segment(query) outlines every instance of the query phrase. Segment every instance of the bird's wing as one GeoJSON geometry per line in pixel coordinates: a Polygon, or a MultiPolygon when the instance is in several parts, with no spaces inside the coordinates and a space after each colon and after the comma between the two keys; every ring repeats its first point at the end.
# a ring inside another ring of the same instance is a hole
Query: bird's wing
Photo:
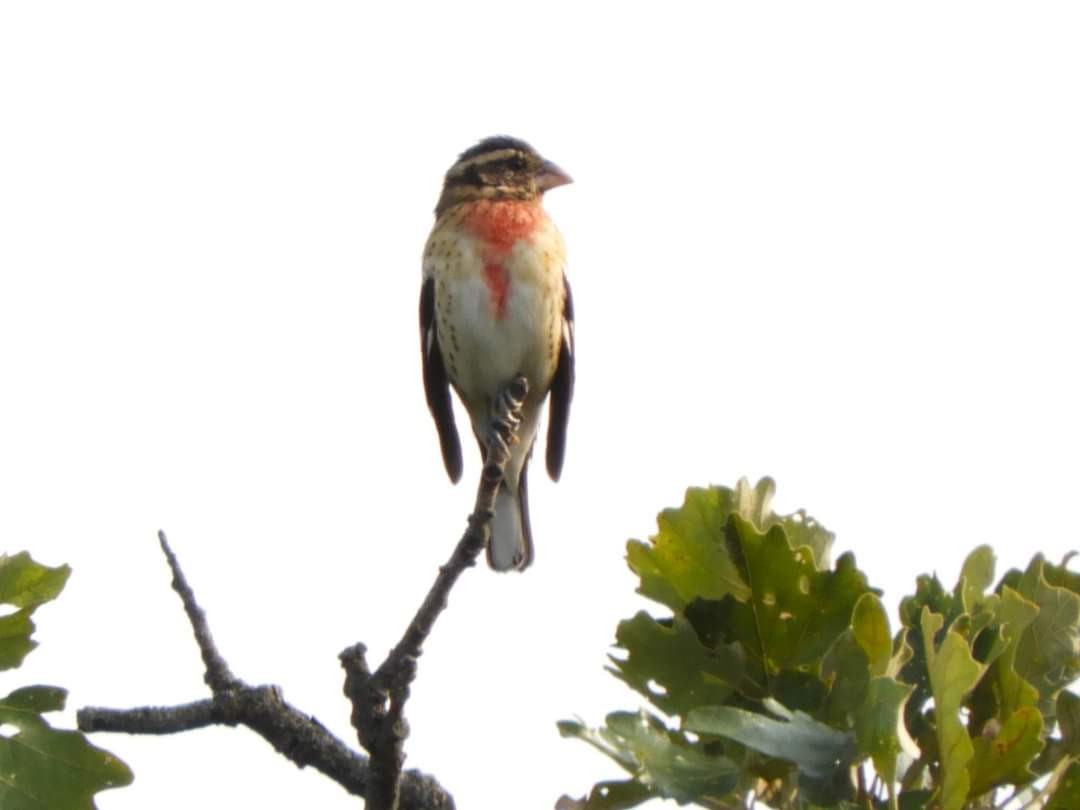
{"type": "Polygon", "coordinates": [[[564,460],[567,426],[575,378],[574,363],[574,319],[572,297],[569,284],[563,279],[566,293],[562,321],[562,338],[558,360],[550,391],[549,424],[546,454],[546,465],[550,477],[557,481],[560,476],[564,460]]]}
{"type": "Polygon", "coordinates": [[[462,451],[453,413],[449,382],[438,342],[435,312],[435,283],[433,278],[428,278],[423,283],[420,300],[420,322],[423,377],[427,404],[437,427],[444,464],[451,481],[455,483],[461,478],[463,467],[462,451]]]}

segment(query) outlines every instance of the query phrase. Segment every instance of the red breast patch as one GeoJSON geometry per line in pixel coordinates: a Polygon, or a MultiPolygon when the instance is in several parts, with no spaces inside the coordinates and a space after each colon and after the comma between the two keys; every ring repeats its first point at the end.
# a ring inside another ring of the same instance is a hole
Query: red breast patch
{"type": "Polygon", "coordinates": [[[537,203],[509,200],[495,201],[484,200],[473,203],[463,222],[464,226],[471,234],[484,242],[496,252],[505,255],[517,240],[528,238],[545,216],[543,209],[537,203]]]}
{"type": "Polygon", "coordinates": [[[481,200],[472,204],[463,221],[463,227],[483,244],[484,264],[484,280],[489,293],[493,317],[499,320],[505,317],[510,290],[510,277],[504,263],[516,241],[528,239],[546,216],[541,206],[534,202],[481,200]]]}
{"type": "Polygon", "coordinates": [[[503,263],[487,263],[484,267],[484,280],[489,292],[494,317],[499,321],[505,317],[510,285],[509,275],[503,263]]]}

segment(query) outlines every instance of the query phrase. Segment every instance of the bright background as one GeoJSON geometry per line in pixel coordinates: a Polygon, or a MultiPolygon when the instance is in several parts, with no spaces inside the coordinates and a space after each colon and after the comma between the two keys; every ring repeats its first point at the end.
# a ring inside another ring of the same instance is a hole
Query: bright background
{"type": "MultiPolygon", "coordinates": [[[[154,538],[167,530],[233,669],[247,681],[280,683],[288,700],[351,740],[337,652],[360,639],[382,660],[464,527],[478,466],[470,455],[463,486],[447,483],[422,394],[417,316],[421,250],[443,174],[459,151],[490,133],[523,136],[576,178],[547,201],[567,240],[578,319],[578,382],[564,479],[556,488],[536,469],[531,480],[537,563],[525,576],[468,572],[427,646],[409,709],[408,764],[435,774],[464,808],[546,807],[619,771],[582,744],[557,738],[556,719],[637,706],[636,697],[602,670],[616,622],[642,606],[623,560],[625,539],[650,535],[658,509],[680,503],[685,486],[774,475],[780,512],[804,506],[836,533],[894,605],[920,571],[937,570],[951,587],[967,550],[986,541],[1000,550],[999,570],[1079,546],[1080,404],[1076,356],[1080,341],[1080,12],[1070,3],[406,4],[229,2],[2,3],[0,22],[0,547],[75,568],[66,593],[38,615],[40,648],[0,689],[40,680],[69,686],[71,706],[179,703],[204,696],[199,660],[154,538]]],[[[135,768],[135,785],[100,796],[101,810],[242,806],[352,808],[358,803],[317,773],[298,771],[246,730],[217,729],[165,738],[97,737],[135,768]]]]}

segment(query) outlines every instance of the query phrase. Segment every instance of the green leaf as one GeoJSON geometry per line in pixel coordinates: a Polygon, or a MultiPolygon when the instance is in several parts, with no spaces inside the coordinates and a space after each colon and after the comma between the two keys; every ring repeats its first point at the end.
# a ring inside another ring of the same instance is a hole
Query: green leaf
{"type": "Polygon", "coordinates": [[[561,737],[580,739],[606,755],[628,772],[635,773],[638,769],[637,760],[620,746],[617,739],[609,739],[613,736],[605,729],[591,729],[579,720],[563,720],[556,723],[561,737]]]}
{"type": "Polygon", "coordinates": [[[967,641],[957,632],[951,629],[946,631],[940,647],[934,644],[935,636],[944,624],[943,617],[923,606],[921,621],[922,634],[930,685],[935,705],[936,732],[943,775],[941,783],[941,810],[959,810],[964,804],[969,793],[970,783],[967,767],[974,755],[973,745],[960,719],[960,713],[966,698],[981,675],[982,669],[972,656],[967,641]]]}
{"type": "Polygon", "coordinates": [[[609,756],[656,796],[674,799],[680,803],[697,802],[707,799],[718,800],[730,794],[737,784],[739,768],[725,757],[705,753],[705,745],[687,740],[681,733],[668,730],[661,720],[647,713],[615,712],[607,716],[605,728],[591,731],[578,721],[562,721],[558,725],[561,736],[581,739],[609,756]]]}
{"type": "Polygon", "coordinates": [[[1020,639],[1024,631],[1038,615],[1040,609],[1007,585],[1001,584],[995,606],[996,614],[994,623],[984,632],[977,645],[981,650],[978,657],[989,669],[977,686],[969,702],[971,713],[969,727],[981,731],[988,725],[1000,726],[1010,717],[1023,708],[1037,705],[1039,698],[1037,690],[1016,671],[1015,665],[1020,639]],[[981,643],[989,639],[989,644],[981,643]]]}
{"type": "Polygon", "coordinates": [[[1069,691],[1065,690],[1058,695],[1056,716],[1060,727],[1064,751],[1071,756],[1080,756],[1080,697],[1069,691]]]}
{"type": "Polygon", "coordinates": [[[752,487],[745,478],[733,489],[715,486],[706,489],[689,488],[681,508],[664,510],[658,517],[658,533],[647,543],[633,540],[628,543],[627,557],[630,568],[642,579],[638,592],[679,612],[695,598],[718,600],[730,595],[742,602],[749,597],[749,589],[739,570],[739,561],[725,544],[725,527],[731,515],[737,515],[763,533],[778,525],[793,549],[805,548],[817,569],[829,568],[829,555],[834,536],[802,510],[784,516],[773,513],[770,504],[776,486],[770,478],[764,478],[752,487]]]}
{"type": "Polygon", "coordinates": [[[913,687],[886,676],[879,676],[870,681],[865,700],[855,719],[855,729],[860,753],[868,755],[872,758],[876,771],[887,784],[895,782],[898,756],[903,751],[914,757],[918,757],[918,750],[906,730],[903,717],[905,703],[913,691],[913,687]]]}
{"type": "MultiPolygon", "coordinates": [[[[900,614],[904,625],[903,638],[911,648],[911,658],[899,671],[901,680],[914,684],[915,690],[907,703],[906,720],[910,729],[933,759],[938,729],[928,720],[933,716],[923,711],[932,694],[928,676],[928,666],[921,624],[922,612],[925,608],[942,617],[942,626],[956,635],[970,648],[972,657],[989,671],[977,685],[967,705],[972,728],[979,729],[991,718],[1002,724],[1021,705],[1030,705],[1034,690],[1010,668],[1016,652],[1015,643],[1021,632],[1037,615],[1038,608],[1006,584],[999,585],[996,593],[984,593],[995,572],[993,553],[988,547],[979,547],[968,555],[958,582],[952,593],[946,592],[936,577],[922,576],[918,578],[916,595],[902,599],[900,614]]],[[[896,657],[890,663],[890,675],[896,670],[896,657]]]]}
{"type": "Polygon", "coordinates": [[[30,619],[31,609],[24,609],[0,618],[0,671],[17,667],[21,664],[27,654],[38,645],[30,638],[36,627],[30,619]]]}
{"type": "Polygon", "coordinates": [[[743,663],[741,651],[736,646],[720,645],[710,649],[703,645],[691,625],[681,615],[669,620],[658,621],[644,612],[640,612],[632,619],[620,622],[616,635],[617,644],[628,652],[625,661],[611,656],[611,672],[647,698],[659,709],[669,715],[683,715],[695,706],[723,703],[743,677],[743,663]]]}
{"type": "Polygon", "coordinates": [[[1048,583],[1054,586],[1065,588],[1075,594],[1080,595],[1080,573],[1071,571],[1067,568],[1068,564],[1079,553],[1075,551],[1067,553],[1059,564],[1044,562],[1043,573],[1048,583]]]}
{"type": "MultiPolygon", "coordinates": [[[[998,718],[1010,716],[1020,709],[1038,705],[1039,701],[1039,694],[1037,689],[1017,672],[1015,665],[1018,645],[1012,644],[1005,653],[996,660],[989,675],[985,680],[997,703],[996,708],[990,715],[998,718]]],[[[980,683],[979,693],[984,691],[980,683]]]]}
{"type": "Polygon", "coordinates": [[[847,553],[838,559],[835,571],[818,571],[808,547],[791,548],[781,527],[776,524],[764,535],[743,518],[732,515],[726,527],[729,547],[738,549],[751,586],[750,598],[732,604],[727,633],[745,646],[748,654],[759,662],[765,682],[782,669],[816,665],[838,636],[848,629],[855,604],[869,589],[864,575],[857,569],[853,556],[847,553]]]}
{"type": "MultiPolygon", "coordinates": [[[[808,548],[812,552],[816,567],[820,570],[829,570],[831,562],[831,547],[836,535],[826,530],[803,510],[799,510],[791,515],[785,516],[776,520],[784,530],[789,542],[793,548],[808,548]]],[[[766,521],[766,527],[770,526],[772,522],[766,521]]]]}
{"type": "Polygon", "coordinates": [[[892,654],[892,646],[891,635],[887,613],[879,598],[873,593],[865,593],[856,601],[852,623],[852,634],[868,658],[871,675],[878,676],[886,674],[892,654]]]}
{"type": "Polygon", "coordinates": [[[689,714],[684,725],[688,730],[730,739],[766,755],[786,760],[795,764],[801,772],[815,779],[829,781],[839,772],[845,770],[854,760],[857,750],[853,736],[819,722],[802,712],[789,712],[771,699],[767,704],[770,709],[783,715],[785,719],[777,720],[761,714],[730,706],[715,706],[696,709],[689,714]]]}
{"type": "Polygon", "coordinates": [[[1018,583],[1017,589],[1021,595],[1038,606],[1040,612],[1019,636],[1014,664],[1017,674],[1038,690],[1040,710],[1048,717],[1053,717],[1057,693],[1080,675],[1080,597],[1067,588],[1050,584],[1044,575],[1044,562],[1041,555],[1036,555],[1018,583]]]}
{"type": "Polygon", "coordinates": [[[815,717],[819,714],[828,695],[829,689],[824,682],[813,673],[795,669],[781,670],[771,681],[772,693],[771,697],[788,709],[802,711],[815,717]]]}
{"type": "Polygon", "coordinates": [[[655,537],[628,545],[628,563],[641,579],[638,592],[671,608],[671,618],[653,618],[642,612],[619,625],[616,640],[626,655],[613,656],[611,670],[669,717],[682,718],[684,731],[671,730],[650,715],[615,713],[600,731],[572,723],[562,729],[604,751],[630,774],[627,781],[600,784],[585,800],[566,799],[562,810],[609,810],[664,796],[708,806],[734,806],[753,792],[773,807],[853,807],[852,765],[872,760],[876,810],[960,810],[1006,797],[997,790],[1015,786],[1017,801],[1032,801],[1041,787],[1061,793],[1050,805],[1058,810],[1080,806],[1075,765],[1080,769],[1080,700],[1064,688],[1080,674],[1080,575],[1035,557],[1025,571],[1010,571],[995,585],[995,554],[987,545],[968,554],[955,587],[947,590],[934,574],[918,577],[915,594],[900,603],[901,630],[892,637],[887,611],[849,554],[829,565],[833,536],[803,512],[781,517],[772,511],[773,481],[764,478],[753,486],[743,478],[734,488],[689,489],[682,507],[661,512],[655,537]],[[722,774],[725,793],[684,778],[690,772],[704,779],[722,774]],[[914,760],[899,784],[901,753],[914,760]],[[672,752],[692,751],[680,760],[672,752]]]}
{"type": "Polygon", "coordinates": [[[0,618],[0,670],[12,669],[20,665],[25,657],[37,645],[31,638],[35,627],[29,616],[42,604],[55,598],[63,588],[70,573],[68,565],[52,568],[35,563],[26,551],[12,556],[0,555],[0,604],[11,605],[19,610],[0,618]]]}
{"type": "Polygon", "coordinates": [[[898,804],[899,810],[927,810],[932,807],[931,803],[934,795],[932,790],[918,789],[905,791],[900,794],[898,804]]]}
{"type": "Polygon", "coordinates": [[[658,533],[647,543],[631,540],[627,548],[627,557],[631,568],[641,578],[640,593],[679,612],[694,598],[719,599],[730,593],[745,599],[749,592],[724,544],[723,526],[736,507],[734,491],[720,486],[707,489],[688,488],[682,508],[663,510],[658,517],[658,533]]]}
{"type": "Polygon", "coordinates": [[[44,686],[33,686],[19,689],[9,694],[5,699],[4,703],[8,709],[38,713],[63,710],[66,702],[67,690],[58,687],[44,686]]]}
{"type": "Polygon", "coordinates": [[[735,490],[736,508],[734,512],[763,532],[777,525],[781,526],[793,548],[807,547],[811,550],[818,568],[824,570],[830,567],[830,550],[835,537],[802,509],[788,515],[778,515],[771,510],[771,503],[775,490],[775,482],[766,476],[751,488],[746,478],[740,479],[735,490]]]}
{"type": "Polygon", "coordinates": [[[866,653],[850,630],[840,635],[826,654],[821,665],[821,679],[829,688],[823,716],[818,716],[834,725],[848,728],[851,719],[864,703],[871,678],[869,661],[866,653]]]}
{"type": "Polygon", "coordinates": [[[601,782],[595,785],[586,798],[576,800],[564,795],[556,804],[556,810],[625,810],[657,796],[653,791],[639,782],[631,780],[601,782]]]}
{"type": "Polygon", "coordinates": [[[914,689],[905,706],[905,723],[910,732],[918,741],[925,755],[933,756],[931,749],[936,747],[936,730],[932,728],[927,715],[923,710],[931,695],[926,652],[920,623],[924,607],[934,613],[950,617],[957,615],[957,600],[946,592],[936,576],[920,575],[916,580],[916,594],[903,597],[900,603],[899,614],[902,626],[894,647],[895,652],[890,664],[891,671],[899,665],[899,671],[895,675],[900,681],[914,685],[914,689]]]}
{"type": "Polygon", "coordinates": [[[1023,632],[1039,615],[1039,607],[1026,599],[1007,585],[1003,585],[995,605],[995,617],[997,632],[989,649],[981,659],[984,664],[992,663],[1020,638],[1023,632]]]}
{"type": "Polygon", "coordinates": [[[916,637],[921,634],[920,625],[923,607],[928,607],[931,611],[944,617],[944,626],[949,627],[956,618],[964,612],[961,601],[945,590],[937,576],[924,574],[916,578],[916,594],[904,597],[901,601],[899,611],[902,624],[906,627],[913,629],[916,637]]]}
{"type": "Polygon", "coordinates": [[[66,565],[52,568],[38,564],[31,559],[28,552],[21,552],[13,556],[0,555],[0,603],[10,604],[19,608],[36,607],[55,598],[62,590],[70,574],[70,567],[66,565]]]}
{"type": "Polygon", "coordinates": [[[985,591],[992,586],[993,582],[995,566],[995,556],[992,549],[986,545],[981,545],[972,551],[965,560],[961,570],[960,579],[956,588],[956,593],[960,596],[963,612],[973,614],[981,603],[986,599],[985,591]]]}
{"type": "Polygon", "coordinates": [[[1019,710],[1009,717],[996,735],[983,734],[973,740],[974,755],[968,767],[970,778],[970,796],[977,796],[1003,784],[1024,785],[1032,781],[1035,775],[1026,767],[1044,747],[1042,736],[1043,726],[1042,716],[1035,707],[1027,707],[1019,710]]]}
{"type": "Polygon", "coordinates": [[[895,635],[893,642],[893,651],[885,673],[888,677],[899,678],[900,674],[914,657],[914,653],[908,641],[908,634],[902,630],[895,635]]]}
{"type": "Polygon", "coordinates": [[[13,726],[19,730],[12,735],[0,735],[0,790],[0,806],[7,810],[41,810],[46,807],[69,810],[94,810],[94,793],[105,789],[129,784],[133,777],[126,765],[108,753],[91,745],[80,732],[53,729],[37,711],[62,708],[64,692],[53,687],[29,687],[0,699],[0,726],[13,726]]]}
{"type": "Polygon", "coordinates": [[[1080,806],[1080,763],[1073,763],[1069,767],[1051,794],[1048,802],[1042,810],[1074,810],[1080,806]]]}
{"type": "Polygon", "coordinates": [[[751,487],[747,478],[743,477],[737,482],[734,494],[734,506],[731,512],[738,515],[761,529],[767,528],[774,517],[771,507],[771,503],[775,490],[775,482],[770,478],[766,477],[761,479],[751,487]]]}

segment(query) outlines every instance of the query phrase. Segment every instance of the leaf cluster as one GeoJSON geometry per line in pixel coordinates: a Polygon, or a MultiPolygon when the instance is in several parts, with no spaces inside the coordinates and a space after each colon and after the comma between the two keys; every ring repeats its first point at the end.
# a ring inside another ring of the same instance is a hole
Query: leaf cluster
{"type": "MultiPolygon", "coordinates": [[[[81,732],[53,728],[42,715],[65,708],[66,690],[52,686],[30,686],[16,689],[0,699],[0,805],[5,810],[40,810],[44,808],[62,808],[66,810],[94,810],[94,794],[105,789],[129,784],[133,777],[127,766],[109,753],[90,744],[81,732]]],[[[31,617],[39,606],[57,597],[66,583],[71,570],[66,566],[51,568],[35,563],[25,551],[14,556],[0,555],[0,606],[7,606],[8,612],[0,617],[0,671],[15,669],[37,645],[32,637],[35,627],[31,617]]]]}
{"type": "Polygon", "coordinates": [[[562,735],[581,739],[608,755],[627,772],[627,779],[597,784],[586,798],[560,802],[568,810],[615,810],[659,796],[711,808],[740,808],[757,803],[776,808],[860,807],[895,810],[983,808],[1007,794],[1017,806],[1080,807],[1080,699],[1065,689],[1080,672],[1080,576],[1036,554],[1024,571],[1011,570],[995,583],[993,551],[983,545],[969,554],[956,585],[948,591],[934,575],[919,576],[915,594],[901,600],[899,629],[893,634],[885,607],[850,552],[831,562],[832,534],[803,511],[779,516],[769,507],[775,484],[765,478],[752,487],[744,478],[735,488],[689,489],[682,507],[660,513],[657,533],[647,542],[630,540],[627,557],[641,594],[669,611],[658,617],[644,610],[618,624],[610,671],[644,698],[651,708],[610,714],[597,730],[577,720],[559,723],[562,735]]]}

